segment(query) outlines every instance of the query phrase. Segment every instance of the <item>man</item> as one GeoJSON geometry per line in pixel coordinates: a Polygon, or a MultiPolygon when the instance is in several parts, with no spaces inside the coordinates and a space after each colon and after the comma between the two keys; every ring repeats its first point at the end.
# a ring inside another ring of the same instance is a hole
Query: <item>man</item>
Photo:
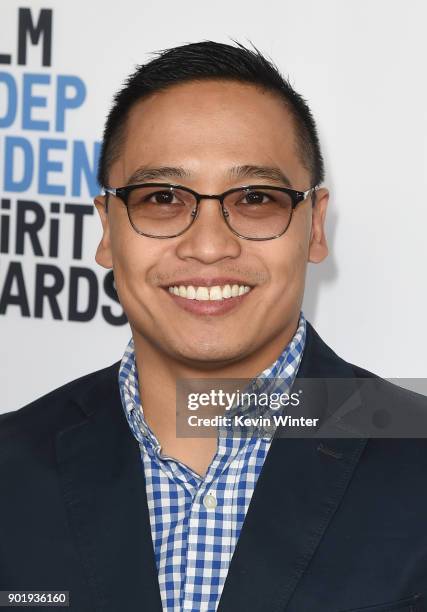
{"type": "MultiPolygon", "coordinates": [[[[341,359],[323,342],[301,311],[307,262],[319,263],[329,254],[324,230],[329,191],[323,187],[324,169],[315,123],[305,102],[258,51],[207,41],[166,50],[134,73],[116,96],[106,123],[98,177],[105,193],[94,198],[104,231],[95,258],[100,265],[114,270],[116,289],[133,333],[123,357],[111,366],[79,378],[2,419],[0,467],[3,492],[1,507],[0,588],[5,589],[69,590],[71,609],[81,612],[181,610],[332,612],[355,610],[396,611],[423,610],[427,589],[426,479],[427,446],[423,438],[314,437],[307,434],[285,439],[277,434],[230,437],[220,428],[217,436],[177,436],[177,381],[185,379],[247,379],[265,385],[272,377],[290,391],[297,379],[375,379],[374,375],[341,359]]],[[[387,386],[388,397],[409,409],[423,401],[414,394],[387,386]]],[[[314,405],[323,406],[324,397],[314,394],[314,405]]]]}

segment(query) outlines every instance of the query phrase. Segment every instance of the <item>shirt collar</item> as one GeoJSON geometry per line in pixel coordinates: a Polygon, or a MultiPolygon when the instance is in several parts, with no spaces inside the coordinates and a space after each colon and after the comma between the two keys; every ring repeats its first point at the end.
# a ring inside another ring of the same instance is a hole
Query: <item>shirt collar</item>
{"type": "MultiPolygon", "coordinates": [[[[292,339],[285,347],[275,362],[265,369],[250,382],[247,389],[260,393],[271,392],[273,384],[275,390],[283,393],[289,390],[293,383],[301,360],[305,344],[306,334],[306,320],[301,310],[297,329],[292,339]]],[[[148,439],[154,447],[160,447],[158,440],[145,421],[139,391],[138,371],[136,365],[133,336],[131,337],[125,349],[119,368],[119,385],[123,408],[129,425],[134,435],[139,442],[145,444],[148,439]]],[[[236,413],[231,409],[230,414],[236,413]]]]}

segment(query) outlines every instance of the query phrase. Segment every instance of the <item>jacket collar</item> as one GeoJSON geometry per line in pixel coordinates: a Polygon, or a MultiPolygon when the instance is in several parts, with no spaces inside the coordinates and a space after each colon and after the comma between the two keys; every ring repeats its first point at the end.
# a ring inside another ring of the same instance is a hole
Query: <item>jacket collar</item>
{"type": "MultiPolygon", "coordinates": [[[[119,361],[95,375],[90,383],[77,391],[72,400],[82,411],[70,411],[72,421],[56,435],[56,449],[60,482],[71,528],[94,602],[93,609],[111,612],[121,609],[134,609],[138,602],[144,602],[144,609],[161,612],[162,607],[153,547],[149,514],[139,447],[127,423],[121,404],[118,382],[119,361]]],[[[285,608],[342,498],[366,443],[366,439],[354,438],[294,438],[282,439],[277,436],[273,440],[253,495],[231,563],[217,612],[234,612],[237,608],[254,612],[285,608]]],[[[308,321],[306,343],[297,378],[320,378],[312,399],[327,406],[328,389],[322,378],[353,378],[353,368],[337,356],[323,341],[308,321]]]]}

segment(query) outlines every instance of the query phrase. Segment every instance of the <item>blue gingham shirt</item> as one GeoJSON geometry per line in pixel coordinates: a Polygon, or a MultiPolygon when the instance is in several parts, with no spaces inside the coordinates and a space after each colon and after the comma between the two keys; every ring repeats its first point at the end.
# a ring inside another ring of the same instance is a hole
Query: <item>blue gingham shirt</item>
{"type": "MultiPolygon", "coordinates": [[[[138,373],[136,367],[133,338],[131,338],[125,350],[119,369],[119,385],[123,408],[130,427],[140,446],[142,465],[144,470],[152,536],[163,608],[166,612],[197,611],[215,611],[218,605],[231,560],[256,483],[272,441],[274,430],[269,430],[267,435],[233,436],[222,427],[218,428],[217,451],[204,477],[198,474],[181,462],[162,453],[160,444],[145,420],[139,394],[138,373]]],[[[252,389],[261,392],[272,392],[270,379],[274,379],[274,391],[281,393],[289,392],[300,364],[306,338],[306,321],[301,311],[297,331],[276,361],[251,381],[252,389]]]]}

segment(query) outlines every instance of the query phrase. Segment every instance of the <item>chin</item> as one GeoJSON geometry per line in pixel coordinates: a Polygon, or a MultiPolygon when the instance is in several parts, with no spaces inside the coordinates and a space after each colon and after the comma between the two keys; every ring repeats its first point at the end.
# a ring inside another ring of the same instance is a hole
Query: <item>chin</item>
{"type": "Polygon", "coordinates": [[[224,344],[220,344],[216,343],[207,344],[202,346],[198,345],[196,351],[194,344],[186,349],[181,349],[177,351],[177,358],[193,365],[198,364],[203,364],[206,366],[210,363],[214,366],[224,363],[228,363],[237,360],[241,357],[241,351],[231,347],[225,347],[224,344]]]}

